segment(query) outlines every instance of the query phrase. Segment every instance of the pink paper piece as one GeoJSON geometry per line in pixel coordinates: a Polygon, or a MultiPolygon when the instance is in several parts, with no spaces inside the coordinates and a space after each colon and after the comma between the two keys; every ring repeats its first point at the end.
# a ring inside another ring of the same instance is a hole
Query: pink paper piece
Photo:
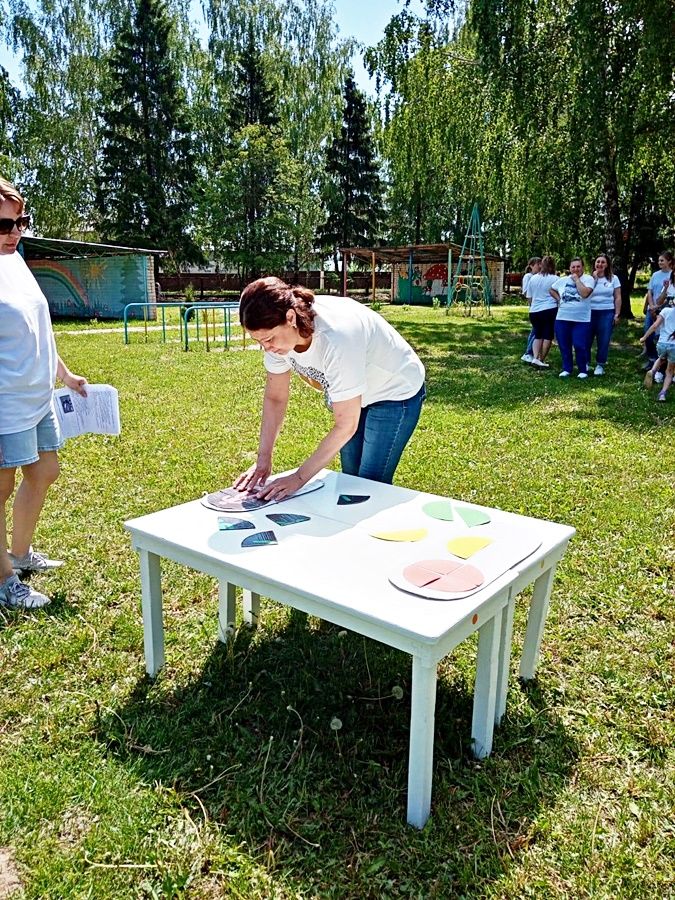
{"type": "Polygon", "coordinates": [[[457,569],[463,567],[463,564],[452,560],[425,560],[418,563],[411,564],[404,569],[403,574],[404,578],[418,587],[423,587],[437,581],[444,576],[448,576],[457,569]]]}
{"type": "Polygon", "coordinates": [[[484,581],[484,576],[479,570],[472,566],[468,565],[464,565],[453,572],[443,576],[433,584],[433,589],[453,593],[460,593],[472,590],[480,586],[484,581]]]}

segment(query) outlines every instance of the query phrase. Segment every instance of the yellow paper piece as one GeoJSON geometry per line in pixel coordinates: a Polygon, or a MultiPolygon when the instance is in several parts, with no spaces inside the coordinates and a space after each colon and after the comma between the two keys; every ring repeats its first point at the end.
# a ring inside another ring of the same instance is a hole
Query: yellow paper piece
{"type": "Polygon", "coordinates": [[[387,532],[380,532],[372,533],[372,537],[383,540],[398,542],[413,542],[421,540],[426,537],[428,533],[427,529],[422,528],[387,532]]]}
{"type": "Polygon", "coordinates": [[[491,538],[480,536],[468,536],[455,538],[449,541],[447,545],[449,552],[458,557],[463,559],[467,559],[477,552],[493,542],[491,538]]]}

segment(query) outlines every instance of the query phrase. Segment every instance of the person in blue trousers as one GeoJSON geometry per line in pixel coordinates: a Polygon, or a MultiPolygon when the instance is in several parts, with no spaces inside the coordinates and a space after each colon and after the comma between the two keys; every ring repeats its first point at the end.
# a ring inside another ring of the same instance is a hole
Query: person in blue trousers
{"type": "Polygon", "coordinates": [[[596,365],[594,371],[595,377],[604,375],[607,362],[612,331],[614,326],[618,323],[621,310],[621,285],[617,276],[613,274],[610,259],[606,254],[599,254],[595,261],[593,275],[594,287],[590,297],[591,313],[588,359],[590,365],[592,345],[596,341],[596,365]]]}
{"type": "Polygon", "coordinates": [[[261,499],[281,500],[297,491],[340,452],[342,472],[390,484],[399,460],[417,424],[425,396],[425,368],[414,350],[381,315],[347,297],[320,296],[301,286],[290,286],[278,278],[268,277],[251,282],[241,294],[239,313],[242,326],[264,350],[264,364],[267,371],[257,462],[235,480],[236,489],[255,492],[261,499]],[[321,392],[333,416],[333,426],[314,451],[292,474],[269,481],[274,445],[285,419],[292,371],[321,392]]]}
{"type": "Polygon", "coordinates": [[[562,358],[562,370],[558,377],[569,378],[573,371],[573,351],[576,358],[579,379],[588,378],[588,356],[591,316],[590,296],[594,286],[593,278],[585,274],[582,258],[577,257],[571,260],[568,275],[558,279],[550,289],[551,296],[558,302],[559,306],[555,324],[555,335],[562,358]]]}

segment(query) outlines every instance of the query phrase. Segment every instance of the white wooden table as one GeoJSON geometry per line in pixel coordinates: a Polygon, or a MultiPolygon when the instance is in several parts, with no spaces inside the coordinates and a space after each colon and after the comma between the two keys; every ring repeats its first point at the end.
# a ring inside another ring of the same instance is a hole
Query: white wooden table
{"type": "MultiPolygon", "coordinates": [[[[492,520],[507,528],[534,529],[541,543],[538,551],[468,598],[450,601],[431,600],[403,592],[390,583],[387,574],[400,565],[404,554],[428,557],[420,542],[414,545],[379,540],[370,536],[369,521],[401,523],[415,517],[423,504],[439,497],[324,470],[318,476],[326,482],[321,490],[260,510],[236,515],[251,520],[258,530],[274,530],[279,544],[243,549],[240,542],[253,531],[218,531],[218,512],[207,509],[197,500],[125,522],[140,559],[146,671],[153,677],[164,663],[164,645],[160,561],[163,556],[219,579],[219,640],[226,641],[235,627],[235,585],[243,588],[245,621],[257,623],[261,595],[409,653],[412,657],[412,672],[407,821],[420,829],[429,817],[431,798],[437,663],[474,632],[479,632],[472,726],[473,753],[479,758],[491,753],[494,724],[499,722],[505,710],[515,598],[524,587],[534,584],[520,675],[534,677],[556,564],[561,558],[574,531],[570,527],[489,509],[492,520]],[[265,517],[268,512],[295,512],[311,516],[309,521],[281,528],[265,517]],[[367,503],[350,506],[337,506],[339,494],[369,495],[367,503]]],[[[444,522],[424,517],[431,539],[468,531],[461,522],[444,522]]]]}

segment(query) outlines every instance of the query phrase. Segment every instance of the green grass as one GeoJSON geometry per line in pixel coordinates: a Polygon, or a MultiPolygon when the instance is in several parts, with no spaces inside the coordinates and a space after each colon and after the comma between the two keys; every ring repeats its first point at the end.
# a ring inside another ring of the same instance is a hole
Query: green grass
{"type": "MultiPolygon", "coordinates": [[[[119,387],[124,425],[119,439],[85,435],[63,448],[63,477],[47,499],[35,545],[69,563],[50,578],[35,578],[55,598],[51,607],[37,614],[5,614],[0,621],[0,846],[12,847],[28,898],[449,898],[672,898],[675,886],[674,647],[675,492],[672,474],[675,393],[662,405],[642,389],[636,348],[638,323],[619,326],[605,379],[560,382],[556,371],[537,373],[519,362],[527,327],[524,309],[499,308],[490,319],[464,318],[441,310],[393,307],[383,312],[418,349],[428,369],[428,397],[421,422],[397,473],[397,483],[571,524],[578,532],[556,577],[537,681],[523,688],[515,676],[527,603],[517,605],[514,660],[505,723],[496,731],[493,755],[479,764],[470,757],[470,731],[475,643],[467,642],[439,667],[432,817],[422,833],[405,826],[410,664],[406,655],[265,601],[259,630],[240,628],[229,647],[216,642],[217,586],[210,578],[169,563],[163,567],[168,665],[153,683],[144,676],[138,566],[121,523],[128,518],[187,500],[227,483],[254,458],[264,373],[259,352],[215,352],[136,340],[125,347],[119,334],[57,335],[58,350],[74,371],[119,387]]],[[[330,425],[318,397],[297,381],[275,461],[277,470],[298,464],[330,425]]]]}

